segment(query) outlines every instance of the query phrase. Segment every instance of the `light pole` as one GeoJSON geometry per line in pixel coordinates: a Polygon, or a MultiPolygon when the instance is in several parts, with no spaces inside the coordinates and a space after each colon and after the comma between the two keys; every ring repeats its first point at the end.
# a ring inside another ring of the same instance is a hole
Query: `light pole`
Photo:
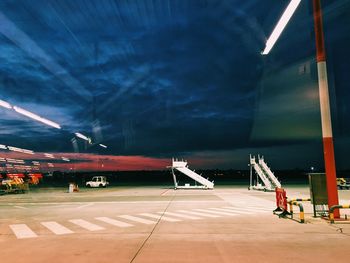
{"type": "MultiPolygon", "coordinates": [[[[339,203],[337,186],[336,181],[336,169],[334,151],[331,116],[328,85],[326,61],[326,53],[324,39],[322,17],[322,12],[320,0],[313,0],[313,9],[315,33],[316,48],[316,52],[318,75],[320,106],[322,127],[323,147],[327,187],[328,201],[328,206],[329,208],[339,203]]],[[[340,218],[339,209],[334,209],[334,218],[340,218]]]]}
{"type": "MultiPolygon", "coordinates": [[[[313,10],[316,46],[316,52],[318,75],[321,120],[322,126],[322,133],[324,154],[324,158],[326,178],[328,201],[328,206],[329,208],[339,203],[336,179],[336,167],[335,162],[332,129],[328,84],[327,76],[326,57],[323,28],[321,3],[320,0],[313,0],[313,10]]],[[[302,0],[291,0],[268,40],[267,40],[265,48],[262,54],[267,55],[274,45],[285,27],[302,0]]],[[[334,218],[340,218],[339,209],[334,209],[334,218]]]]}

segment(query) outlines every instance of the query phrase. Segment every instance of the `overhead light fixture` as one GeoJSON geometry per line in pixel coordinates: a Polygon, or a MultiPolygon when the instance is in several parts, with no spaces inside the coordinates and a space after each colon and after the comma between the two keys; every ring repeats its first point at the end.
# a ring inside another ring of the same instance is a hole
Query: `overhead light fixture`
{"type": "Polygon", "coordinates": [[[302,0],[291,0],[291,1],[284,12],[267,41],[266,44],[264,51],[263,50],[262,55],[267,55],[273,47],[276,42],[284,29],[292,16],[297,8],[301,1],[302,0]]]}
{"type": "Polygon", "coordinates": [[[17,112],[23,115],[38,121],[50,126],[55,127],[53,128],[61,129],[60,125],[52,121],[39,116],[33,113],[16,106],[13,106],[13,109],[17,112]]]}
{"type": "Polygon", "coordinates": [[[5,101],[1,100],[0,101],[0,106],[8,109],[12,109],[12,108],[11,104],[5,101]]]}
{"type": "Polygon", "coordinates": [[[98,145],[104,148],[107,148],[107,146],[103,144],[100,144],[98,145]]]}
{"type": "Polygon", "coordinates": [[[92,140],[86,136],[82,134],[77,132],[78,133],[75,133],[76,136],[82,139],[90,142],[92,140]]]}

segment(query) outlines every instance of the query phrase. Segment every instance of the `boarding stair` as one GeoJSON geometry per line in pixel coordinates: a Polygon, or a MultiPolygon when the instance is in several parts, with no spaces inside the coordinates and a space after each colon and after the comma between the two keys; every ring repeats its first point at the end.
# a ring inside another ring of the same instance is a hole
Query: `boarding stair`
{"type": "Polygon", "coordinates": [[[175,188],[175,189],[188,188],[194,188],[213,189],[214,187],[214,182],[212,182],[190,169],[188,167],[187,161],[181,161],[173,159],[172,160],[172,165],[171,167],[174,180],[175,188]],[[177,180],[176,176],[175,171],[178,171],[192,179],[196,182],[200,184],[201,185],[194,185],[192,186],[188,184],[186,184],[183,186],[179,186],[177,180]]]}
{"type": "Polygon", "coordinates": [[[276,177],[269,167],[267,165],[265,161],[263,155],[262,157],[258,156],[258,161],[260,166],[265,174],[269,179],[271,183],[274,188],[276,187],[281,188],[281,184],[276,177]]]}
{"type": "Polygon", "coordinates": [[[280,188],[281,184],[266,163],[263,156],[261,158],[258,154],[258,162],[256,162],[256,160],[255,156],[250,156],[250,170],[251,168],[250,177],[250,184],[249,189],[261,190],[268,191],[274,191],[276,187],[280,188]],[[252,171],[253,169],[258,176],[262,182],[263,184],[259,183],[257,178],[256,186],[252,184],[252,171]]]}

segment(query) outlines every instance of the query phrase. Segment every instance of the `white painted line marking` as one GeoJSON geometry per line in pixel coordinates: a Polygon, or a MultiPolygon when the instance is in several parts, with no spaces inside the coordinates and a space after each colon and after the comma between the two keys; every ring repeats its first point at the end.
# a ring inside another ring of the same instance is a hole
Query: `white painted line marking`
{"type": "Polygon", "coordinates": [[[194,209],[194,210],[202,212],[211,213],[222,215],[235,216],[236,216],[238,215],[234,213],[224,212],[214,211],[207,209],[194,209]]]}
{"type": "Polygon", "coordinates": [[[235,206],[235,207],[230,206],[226,206],[222,208],[237,210],[235,209],[240,209],[250,211],[267,211],[272,212],[273,209],[261,207],[255,207],[251,206],[239,207],[235,206]]]}
{"type": "Polygon", "coordinates": [[[141,218],[133,216],[127,215],[119,215],[121,216],[117,216],[131,221],[133,221],[145,224],[156,224],[157,222],[141,218]]]}
{"type": "Polygon", "coordinates": [[[27,207],[19,206],[14,206],[14,208],[25,209],[29,209],[27,207]]]}
{"type": "Polygon", "coordinates": [[[94,203],[90,203],[88,204],[82,205],[78,207],[77,208],[77,209],[81,209],[86,207],[94,205],[94,203]]]}
{"type": "Polygon", "coordinates": [[[173,222],[178,222],[183,220],[181,220],[172,218],[160,215],[156,215],[148,213],[144,213],[140,214],[140,215],[153,218],[158,220],[160,219],[164,221],[173,222]]]}
{"type": "Polygon", "coordinates": [[[243,211],[240,209],[235,209],[237,210],[232,209],[218,208],[210,208],[210,209],[218,211],[228,212],[230,213],[245,214],[249,215],[256,214],[256,213],[252,211],[248,212],[250,211],[243,211]]]}
{"type": "Polygon", "coordinates": [[[257,210],[266,211],[273,212],[271,211],[275,209],[274,207],[268,208],[264,207],[260,207],[248,206],[249,207],[245,207],[245,209],[250,209],[257,210]]]}
{"type": "Polygon", "coordinates": [[[58,223],[53,221],[48,221],[50,222],[41,222],[41,224],[47,228],[55,234],[57,235],[61,235],[75,233],[69,229],[58,223]]]}
{"type": "Polygon", "coordinates": [[[18,239],[33,238],[37,237],[37,235],[25,224],[14,224],[9,226],[14,233],[18,239]]]}
{"type": "Polygon", "coordinates": [[[181,210],[177,210],[177,212],[185,213],[195,215],[206,217],[214,218],[218,218],[222,216],[216,215],[205,213],[191,211],[181,210]]]}
{"type": "Polygon", "coordinates": [[[255,207],[241,207],[243,208],[237,207],[223,207],[223,208],[232,210],[236,211],[237,210],[254,211],[255,212],[272,212],[272,210],[270,209],[255,207]]]}
{"type": "MultiPolygon", "coordinates": [[[[98,201],[93,203],[96,204],[148,204],[152,203],[157,204],[167,204],[170,202],[168,201],[160,201],[148,200],[146,201],[98,201]]],[[[26,202],[21,204],[25,205],[75,205],[84,204],[84,202],[26,202]]],[[[206,203],[204,204],[212,203],[216,203],[219,201],[205,200],[198,200],[192,201],[190,200],[182,201],[178,200],[180,201],[172,201],[172,203],[187,203],[185,204],[192,203],[206,203]]],[[[7,205],[15,205],[18,203],[7,203],[7,205]]],[[[90,203],[92,202],[87,202],[90,203]]]]}
{"type": "Polygon", "coordinates": [[[94,224],[82,219],[72,219],[68,221],[79,226],[90,231],[96,231],[106,229],[98,225],[94,224]]]}
{"type": "Polygon", "coordinates": [[[201,219],[203,219],[199,217],[186,215],[177,213],[169,212],[158,212],[159,214],[163,214],[173,216],[183,218],[196,220],[201,219]]]}
{"type": "Polygon", "coordinates": [[[106,217],[96,217],[95,219],[112,225],[124,228],[133,226],[132,224],[126,223],[121,221],[106,217]]]}

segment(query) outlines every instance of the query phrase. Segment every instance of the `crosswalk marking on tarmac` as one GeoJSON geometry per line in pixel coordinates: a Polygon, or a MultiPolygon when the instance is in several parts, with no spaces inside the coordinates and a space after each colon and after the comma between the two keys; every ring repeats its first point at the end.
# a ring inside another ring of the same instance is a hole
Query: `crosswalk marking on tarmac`
{"type": "Polygon", "coordinates": [[[169,212],[165,211],[167,212],[158,212],[159,214],[163,214],[173,216],[182,218],[191,219],[195,220],[202,219],[202,218],[194,216],[186,215],[177,213],[169,212]]]}
{"type": "Polygon", "coordinates": [[[117,220],[107,217],[96,217],[95,219],[112,225],[124,228],[126,227],[130,227],[134,225],[127,223],[117,220]]]}
{"type": "Polygon", "coordinates": [[[12,230],[18,239],[33,238],[37,237],[37,235],[25,224],[13,224],[11,225],[10,226],[11,230],[12,230]]]}
{"type": "Polygon", "coordinates": [[[56,222],[52,221],[48,221],[50,222],[42,222],[40,223],[55,234],[58,235],[60,235],[75,233],[73,231],[56,222]]]}
{"type": "MultiPolygon", "coordinates": [[[[200,208],[188,210],[180,210],[151,213],[143,213],[136,215],[118,215],[117,217],[121,219],[127,220],[126,222],[122,221],[107,217],[95,217],[96,220],[119,227],[125,228],[135,226],[132,224],[127,222],[130,221],[149,225],[156,224],[158,220],[161,220],[171,222],[179,222],[188,219],[196,220],[206,218],[218,218],[226,216],[234,216],[254,214],[269,212],[272,210],[262,206],[255,206],[249,205],[244,207],[232,206],[228,206],[200,209],[200,208]]],[[[18,239],[35,238],[39,236],[26,224],[11,224],[9,227],[18,239]]],[[[52,232],[57,235],[71,234],[75,232],[54,221],[50,221],[46,222],[41,222],[39,223],[52,232]]],[[[96,231],[105,229],[105,227],[95,224],[83,219],[71,219],[67,221],[89,231],[96,231]]]]}
{"type": "Polygon", "coordinates": [[[189,214],[201,216],[206,217],[213,218],[217,218],[221,217],[220,215],[208,214],[209,213],[198,212],[183,210],[177,210],[177,212],[179,212],[189,214]]]}
{"type": "Polygon", "coordinates": [[[105,228],[100,226],[87,221],[82,219],[72,219],[68,221],[70,222],[81,227],[90,231],[96,231],[105,229],[105,228]]]}
{"type": "Polygon", "coordinates": [[[142,213],[139,215],[149,217],[159,220],[160,219],[164,221],[173,222],[178,222],[183,220],[168,217],[166,216],[158,215],[147,213],[142,213]]]}
{"type": "Polygon", "coordinates": [[[131,221],[133,221],[145,224],[156,224],[156,222],[154,221],[150,221],[152,220],[145,219],[138,217],[127,215],[119,215],[121,216],[117,216],[131,221]]]}
{"type": "Polygon", "coordinates": [[[202,212],[217,214],[221,215],[236,216],[237,216],[237,214],[228,212],[214,211],[207,209],[194,209],[194,210],[202,212]]]}

